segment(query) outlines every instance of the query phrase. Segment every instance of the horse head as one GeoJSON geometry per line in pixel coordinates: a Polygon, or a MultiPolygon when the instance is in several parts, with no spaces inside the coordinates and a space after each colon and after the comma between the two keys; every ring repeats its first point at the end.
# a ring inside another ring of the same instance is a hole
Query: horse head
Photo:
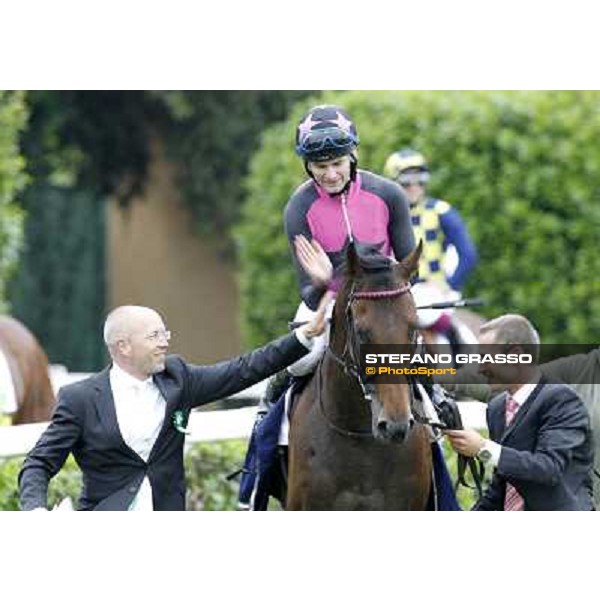
{"type": "Polygon", "coordinates": [[[347,269],[344,283],[336,301],[330,343],[331,352],[355,380],[354,388],[363,405],[367,402],[370,408],[371,426],[372,435],[379,440],[401,442],[405,440],[415,422],[411,410],[411,389],[408,381],[398,384],[380,384],[366,378],[360,369],[360,344],[397,344],[408,345],[414,343],[414,332],[417,320],[416,308],[410,292],[410,278],[417,270],[423,243],[419,244],[400,264],[382,255],[360,256],[352,244],[347,251],[347,269]]]}

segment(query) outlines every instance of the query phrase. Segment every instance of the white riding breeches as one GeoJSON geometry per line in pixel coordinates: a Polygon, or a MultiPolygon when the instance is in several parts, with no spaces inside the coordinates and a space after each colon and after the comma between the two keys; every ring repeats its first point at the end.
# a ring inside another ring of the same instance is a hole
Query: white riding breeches
{"type": "MultiPolygon", "coordinates": [[[[326,310],[326,318],[327,322],[325,330],[323,334],[315,338],[313,347],[309,353],[288,367],[288,372],[294,376],[300,376],[309,374],[313,371],[324,353],[329,341],[329,337],[331,316],[335,300],[332,300],[326,310]]],[[[288,445],[289,421],[288,417],[291,389],[288,389],[285,395],[285,407],[278,440],[279,445],[288,445]]],[[[315,313],[303,302],[299,305],[293,321],[307,321],[311,320],[315,313]]]]}

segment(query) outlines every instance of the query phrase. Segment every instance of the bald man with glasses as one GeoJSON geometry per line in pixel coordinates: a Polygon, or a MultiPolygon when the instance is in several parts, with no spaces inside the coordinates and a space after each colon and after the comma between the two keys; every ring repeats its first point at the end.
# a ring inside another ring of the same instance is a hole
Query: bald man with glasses
{"type": "Polygon", "coordinates": [[[248,354],[210,366],[191,365],[177,355],[167,355],[171,335],[158,311],[142,306],[120,306],[107,316],[104,328],[104,338],[112,363],[103,371],[84,380],[61,388],[56,409],[49,426],[26,458],[19,474],[20,507],[25,510],[46,510],[48,484],[72,453],[83,474],[83,487],[78,506],[83,510],[185,510],[184,426],[192,409],[212,401],[232,395],[266,378],[304,356],[311,349],[313,338],[324,332],[324,305],[312,321],[294,332],[248,354]]]}

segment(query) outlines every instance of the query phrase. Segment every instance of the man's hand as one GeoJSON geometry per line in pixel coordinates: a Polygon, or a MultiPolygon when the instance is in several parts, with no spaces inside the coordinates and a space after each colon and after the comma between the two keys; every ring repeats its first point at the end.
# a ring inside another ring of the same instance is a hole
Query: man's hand
{"type": "Polygon", "coordinates": [[[472,457],[476,455],[483,446],[486,440],[477,432],[473,430],[466,429],[464,430],[447,430],[444,432],[453,448],[456,452],[468,457],[472,457]]]}
{"type": "Polygon", "coordinates": [[[294,240],[294,244],[296,255],[300,264],[312,281],[318,287],[326,287],[331,281],[333,274],[333,267],[327,254],[316,240],[308,241],[304,235],[297,235],[294,240]]]}
{"type": "Polygon", "coordinates": [[[327,291],[322,297],[317,310],[312,320],[304,325],[300,329],[308,339],[321,335],[325,331],[326,321],[327,307],[335,295],[332,291],[327,291]]]}

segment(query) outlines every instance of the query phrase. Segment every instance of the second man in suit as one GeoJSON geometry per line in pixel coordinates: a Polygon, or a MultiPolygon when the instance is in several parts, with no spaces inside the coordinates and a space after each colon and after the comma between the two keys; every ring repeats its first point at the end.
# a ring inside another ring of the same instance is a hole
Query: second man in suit
{"type": "Polygon", "coordinates": [[[487,323],[481,328],[479,342],[485,348],[494,348],[498,352],[518,354],[528,352],[533,355],[534,364],[481,364],[480,371],[492,386],[499,386],[506,390],[492,399],[488,406],[487,417],[490,439],[486,440],[478,432],[471,430],[446,431],[451,444],[457,452],[467,456],[477,456],[494,467],[492,480],[475,510],[593,510],[591,477],[593,461],[593,448],[589,417],[584,404],[571,387],[561,383],[553,383],[542,377],[536,364],[539,336],[529,321],[520,315],[505,315],[487,323]]]}

